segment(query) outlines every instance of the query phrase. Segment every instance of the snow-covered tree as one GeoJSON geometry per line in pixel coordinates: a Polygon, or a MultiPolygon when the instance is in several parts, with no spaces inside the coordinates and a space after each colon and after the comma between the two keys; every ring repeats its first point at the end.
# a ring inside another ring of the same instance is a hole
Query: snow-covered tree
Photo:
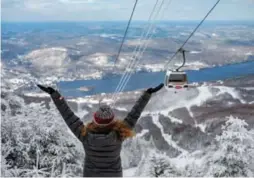
{"type": "Polygon", "coordinates": [[[142,159],[142,157],[148,155],[150,151],[156,148],[153,141],[152,136],[150,140],[146,141],[144,138],[140,137],[132,137],[134,138],[127,139],[123,144],[121,154],[122,161],[122,165],[124,169],[129,168],[135,167],[139,165],[139,164],[142,159]]]}
{"type": "Polygon", "coordinates": [[[141,161],[135,174],[135,176],[154,177],[168,177],[181,176],[181,172],[175,167],[173,163],[166,154],[162,153],[155,149],[154,149],[150,151],[150,154],[146,155],[144,155],[141,161]]]}
{"type": "Polygon", "coordinates": [[[121,155],[122,161],[122,165],[124,169],[134,167],[136,167],[139,163],[142,158],[143,155],[146,155],[150,147],[149,148],[149,143],[143,139],[139,137],[135,137],[135,138],[128,139],[123,143],[121,155]]]}
{"type": "Polygon", "coordinates": [[[1,170],[2,176],[20,177],[23,176],[27,177],[36,176],[48,176],[52,177],[64,175],[73,176],[82,175],[83,161],[84,157],[85,157],[82,145],[69,130],[51,101],[50,106],[50,110],[46,108],[44,103],[33,103],[28,105],[24,103],[20,97],[14,95],[12,96],[7,96],[4,103],[6,107],[1,119],[2,123],[1,128],[1,144],[2,148],[1,153],[1,170]]]}
{"type": "Polygon", "coordinates": [[[151,159],[151,167],[149,172],[150,174],[151,175],[155,177],[165,177],[180,176],[179,172],[176,169],[172,164],[167,157],[164,157],[167,155],[160,155],[154,154],[151,159]]]}
{"type": "Polygon", "coordinates": [[[229,177],[254,176],[250,168],[251,162],[253,161],[254,151],[254,134],[252,130],[247,129],[248,124],[243,120],[237,118],[229,117],[228,121],[222,127],[223,132],[220,136],[216,136],[217,145],[217,149],[212,153],[207,156],[207,160],[206,165],[207,167],[206,176],[229,177]]]}

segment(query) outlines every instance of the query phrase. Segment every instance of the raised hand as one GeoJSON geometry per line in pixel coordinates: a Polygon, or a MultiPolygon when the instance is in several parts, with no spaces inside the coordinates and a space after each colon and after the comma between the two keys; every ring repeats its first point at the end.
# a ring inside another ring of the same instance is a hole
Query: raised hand
{"type": "Polygon", "coordinates": [[[38,87],[43,91],[49,94],[53,94],[56,90],[51,87],[45,87],[42,85],[37,84],[38,87]]]}
{"type": "Polygon", "coordinates": [[[147,92],[151,94],[156,92],[160,90],[164,85],[162,82],[161,84],[154,88],[151,88],[147,89],[147,92]]]}

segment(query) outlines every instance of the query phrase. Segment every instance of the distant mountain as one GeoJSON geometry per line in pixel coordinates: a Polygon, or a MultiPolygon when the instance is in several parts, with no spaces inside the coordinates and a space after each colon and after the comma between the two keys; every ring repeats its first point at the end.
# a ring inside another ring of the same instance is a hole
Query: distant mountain
{"type": "MultiPolygon", "coordinates": [[[[54,74],[58,77],[67,76],[70,78],[76,78],[81,79],[99,71],[103,73],[102,75],[110,73],[122,73],[128,66],[128,62],[134,59],[140,60],[136,70],[156,71],[160,70],[173,53],[174,53],[186,38],[197,22],[162,22],[158,23],[151,37],[140,41],[144,23],[138,22],[134,22],[132,27],[129,32],[116,67],[115,71],[112,71],[112,62],[114,62],[124,32],[125,22],[103,22],[83,23],[78,23],[39,23],[2,23],[2,43],[1,58],[7,67],[23,67],[35,73],[39,71],[39,75],[50,77],[54,74]],[[61,52],[57,49],[65,49],[65,52],[61,52]],[[143,44],[140,49],[138,44],[143,44]],[[146,45],[146,51],[142,52],[146,45]],[[40,61],[45,61],[41,65],[40,61]],[[136,50],[137,54],[132,52],[136,50]]],[[[191,65],[190,68],[199,68],[203,66],[222,65],[246,60],[246,55],[252,52],[253,41],[252,36],[253,26],[249,23],[232,22],[228,23],[216,22],[208,22],[193,37],[185,47],[188,50],[193,52],[187,54],[188,63],[202,63],[202,66],[191,65]]],[[[180,56],[176,56],[171,65],[179,62],[180,56]]]]}

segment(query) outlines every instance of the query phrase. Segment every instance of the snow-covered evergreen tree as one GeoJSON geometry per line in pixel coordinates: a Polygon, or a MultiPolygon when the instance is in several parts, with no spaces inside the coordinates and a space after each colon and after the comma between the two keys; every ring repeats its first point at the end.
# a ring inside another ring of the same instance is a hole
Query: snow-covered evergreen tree
{"type": "Polygon", "coordinates": [[[59,114],[56,110],[52,102],[50,104],[50,110],[46,108],[44,103],[34,103],[27,105],[19,96],[7,96],[6,100],[4,100],[5,107],[5,111],[2,115],[1,137],[1,144],[2,148],[1,153],[1,170],[2,176],[20,177],[22,176],[26,177],[35,176],[49,176],[53,177],[62,175],[64,170],[65,175],[73,176],[82,175],[82,166],[85,155],[81,144],[69,130],[59,114]]]}
{"type": "Polygon", "coordinates": [[[142,138],[138,137],[137,137],[126,140],[124,143],[123,143],[121,155],[122,163],[122,165],[124,169],[138,166],[139,163],[142,158],[143,155],[147,155],[147,154],[151,148],[150,143],[142,138]]]}
{"type": "Polygon", "coordinates": [[[176,168],[167,157],[166,155],[162,154],[154,154],[151,158],[151,167],[149,171],[150,175],[154,177],[167,177],[180,176],[180,174],[178,170],[176,168]]]}
{"type": "Polygon", "coordinates": [[[173,163],[166,154],[160,153],[158,150],[154,149],[150,151],[150,154],[143,156],[142,160],[141,160],[136,173],[135,174],[136,176],[153,177],[168,177],[181,176],[180,170],[179,170],[175,167],[173,163]]]}
{"type": "Polygon", "coordinates": [[[250,176],[254,176],[250,168],[251,162],[253,161],[254,151],[254,136],[253,131],[246,128],[249,125],[245,121],[237,118],[229,117],[229,119],[222,128],[223,132],[220,136],[216,136],[216,140],[218,144],[216,150],[212,153],[207,156],[206,168],[207,170],[205,176],[228,177],[235,177],[250,176]]]}

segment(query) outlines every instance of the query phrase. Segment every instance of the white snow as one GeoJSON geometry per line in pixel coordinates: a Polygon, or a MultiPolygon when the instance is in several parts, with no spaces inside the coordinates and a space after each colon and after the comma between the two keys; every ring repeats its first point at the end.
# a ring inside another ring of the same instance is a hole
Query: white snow
{"type": "Polygon", "coordinates": [[[100,34],[100,37],[104,38],[117,39],[117,37],[121,37],[119,35],[115,34],[110,34],[102,33],[104,34],[100,34]]]}
{"type": "Polygon", "coordinates": [[[114,101],[113,99],[105,98],[103,98],[101,102],[102,103],[106,103],[108,105],[112,104],[114,101]]]}
{"type": "MultiPolygon", "coordinates": [[[[157,116],[161,114],[165,116],[169,116],[169,112],[170,112],[178,108],[182,108],[185,107],[189,112],[190,116],[194,117],[193,116],[191,109],[192,106],[200,106],[205,102],[210,99],[216,96],[226,93],[230,94],[233,98],[238,99],[243,103],[246,103],[241,97],[239,93],[233,88],[220,86],[212,87],[214,86],[207,86],[203,85],[205,86],[200,86],[181,93],[181,95],[174,94],[167,91],[158,95],[155,95],[150,103],[155,103],[155,100],[160,100],[160,103],[156,103],[156,105],[151,105],[151,109],[148,110],[143,112],[141,116],[152,115],[157,116]],[[211,88],[215,88],[219,89],[219,92],[213,94],[211,88]]],[[[194,120],[196,128],[197,127],[199,127],[204,133],[205,131],[206,125],[199,124],[194,120]]],[[[172,122],[182,123],[182,120],[171,116],[169,117],[172,122]]]]}
{"type": "Polygon", "coordinates": [[[145,129],[144,128],[141,132],[141,133],[136,134],[137,137],[141,137],[145,135],[145,134],[149,132],[149,130],[145,129]]]}
{"type": "Polygon", "coordinates": [[[198,54],[202,52],[203,51],[190,51],[190,54],[198,54]]]}
{"type": "Polygon", "coordinates": [[[97,54],[95,55],[94,55],[87,59],[88,61],[93,63],[94,64],[98,66],[108,66],[109,64],[109,60],[108,56],[104,55],[101,55],[97,54]]]}
{"type": "Polygon", "coordinates": [[[246,56],[250,56],[254,54],[250,51],[250,52],[245,53],[246,56]]]}
{"type": "Polygon", "coordinates": [[[137,169],[137,167],[132,167],[134,168],[124,169],[123,172],[123,177],[136,177],[134,175],[137,169]]]}
{"type": "Polygon", "coordinates": [[[165,65],[163,64],[145,64],[145,65],[137,67],[137,70],[141,70],[143,68],[151,72],[158,72],[164,70],[165,65]]]}
{"type": "Polygon", "coordinates": [[[213,38],[214,37],[218,37],[219,36],[215,33],[212,33],[213,38]]]}
{"type": "Polygon", "coordinates": [[[17,84],[23,84],[29,82],[27,80],[19,78],[12,78],[8,80],[10,83],[17,84]]]}
{"type": "MultiPolygon", "coordinates": [[[[179,124],[183,123],[183,121],[172,116],[169,117],[172,123],[181,123],[179,124]]],[[[165,114],[164,113],[164,115],[165,115],[165,114]]]]}
{"type": "Polygon", "coordinates": [[[95,104],[99,104],[99,100],[92,98],[88,96],[89,97],[80,97],[73,99],[69,99],[69,101],[76,102],[79,104],[84,103],[95,104]]]}
{"type": "Polygon", "coordinates": [[[130,40],[126,41],[126,45],[131,46],[135,46],[140,45],[146,42],[144,41],[146,40],[142,40],[138,39],[140,40],[130,40]]]}
{"type": "Polygon", "coordinates": [[[74,113],[80,118],[82,118],[88,114],[90,113],[86,110],[84,110],[78,109],[78,111],[74,113]]]}
{"type": "Polygon", "coordinates": [[[78,43],[76,43],[76,45],[81,46],[85,45],[89,45],[89,43],[90,43],[88,39],[83,38],[82,37],[78,43]]]}
{"type": "Polygon", "coordinates": [[[191,116],[193,116],[193,114],[190,109],[193,106],[199,106],[205,102],[207,100],[213,97],[213,95],[209,89],[209,88],[205,86],[202,86],[197,88],[199,92],[198,96],[194,98],[188,102],[186,102],[185,106],[188,110],[191,116]]]}
{"type": "MultiPolygon", "coordinates": [[[[214,91],[210,90],[211,86],[202,86],[189,90],[188,92],[184,92],[180,95],[168,92],[156,94],[152,99],[159,99],[155,97],[159,97],[163,103],[165,98],[166,108],[163,110],[159,110],[160,106],[155,105],[153,106],[156,111],[146,111],[146,114],[151,114],[153,123],[159,128],[163,137],[167,143],[176,149],[182,152],[180,156],[170,159],[174,164],[176,166],[185,172],[185,166],[189,166],[193,164],[200,166],[206,163],[206,157],[202,155],[198,150],[193,153],[189,153],[184,149],[178,146],[176,141],[173,140],[171,135],[165,133],[162,125],[159,121],[159,114],[162,113],[166,115],[173,109],[185,106],[185,107],[189,108],[194,105],[200,105],[209,98],[216,96],[221,94],[228,93],[234,97],[241,99],[240,94],[235,89],[227,87],[213,87],[219,89],[217,93],[214,91]]],[[[27,112],[29,119],[34,119],[37,115],[41,117],[40,121],[43,121],[43,119],[48,119],[47,122],[51,121],[52,117],[60,120],[59,112],[58,114],[52,107],[50,112],[45,110],[37,103],[33,103],[27,106],[22,103],[22,105],[25,109],[30,108],[27,112]],[[48,112],[46,116],[45,112],[48,112]]],[[[98,104],[100,96],[96,97],[92,97],[88,97],[76,99],[73,100],[80,103],[86,103],[92,107],[92,104],[98,104]]],[[[134,176],[137,171],[138,167],[133,167],[128,169],[124,169],[123,172],[124,177],[130,177],[134,176]]],[[[78,116],[81,117],[88,114],[88,110],[82,110],[79,104],[78,110],[74,113],[78,116]]],[[[28,96],[45,97],[50,97],[45,93],[34,93],[29,93],[24,94],[28,96]]],[[[145,129],[140,133],[136,135],[140,141],[144,135],[150,131],[145,129]]],[[[196,127],[200,128],[204,133],[206,129],[206,125],[203,123],[201,124],[197,124],[196,127]]],[[[147,157],[149,155],[143,153],[151,152],[152,148],[148,147],[147,146],[147,150],[143,152],[137,152],[147,157]]],[[[181,123],[182,121],[174,117],[170,117],[171,121],[181,123]]],[[[64,133],[68,135],[72,135],[73,138],[75,137],[68,128],[64,133]]],[[[109,102],[113,101],[109,99],[105,98],[101,101],[109,102]]],[[[133,149],[137,148],[132,146],[129,152],[133,155],[133,149]]],[[[120,109],[125,110],[127,109],[123,107],[119,107],[120,109]]],[[[67,141],[74,140],[78,141],[77,139],[73,139],[72,138],[67,141]]],[[[22,120],[24,118],[23,115],[21,117],[19,116],[22,120]]],[[[241,135],[241,133],[236,133],[237,135],[241,135]]],[[[8,120],[7,116],[5,119],[8,120]]],[[[62,145],[59,146],[61,149],[62,145]]],[[[61,155],[58,156],[61,158],[61,155]]],[[[140,91],[136,93],[140,93],[140,91]]],[[[238,125],[237,123],[234,125],[238,125]]],[[[130,162],[132,161],[130,158],[130,162]]]]}
{"type": "Polygon", "coordinates": [[[240,103],[246,103],[241,97],[238,91],[235,91],[237,90],[231,87],[219,86],[217,86],[213,88],[217,88],[220,89],[220,92],[216,94],[218,95],[226,93],[230,94],[233,98],[238,99],[242,102],[240,103]]]}
{"type": "MultiPolygon", "coordinates": [[[[199,61],[195,61],[193,62],[188,62],[185,64],[184,69],[199,70],[201,68],[205,68],[210,66],[206,64],[199,61]]],[[[174,63],[174,66],[177,67],[181,66],[183,64],[181,63],[174,63]]],[[[196,54],[194,53],[193,53],[191,54],[196,54]]]]}
{"type": "Polygon", "coordinates": [[[251,91],[249,90],[254,90],[254,87],[243,87],[243,89],[247,90],[251,91]]]}
{"type": "MultiPolygon", "coordinates": [[[[190,109],[193,106],[198,106],[202,105],[205,101],[213,97],[214,96],[210,91],[208,86],[199,86],[201,87],[190,88],[192,89],[182,91],[176,94],[176,93],[164,90],[159,93],[152,98],[148,106],[152,103],[156,103],[156,105],[152,104],[150,109],[145,111],[142,114],[142,116],[149,115],[149,114],[154,115],[158,115],[159,113],[165,116],[168,116],[169,112],[179,108],[183,108],[186,107],[192,117],[193,115],[190,109]],[[155,102],[159,100],[161,101],[159,102],[155,102]]],[[[170,116],[171,121],[181,123],[180,119],[176,118],[170,116]]]]}
{"type": "Polygon", "coordinates": [[[197,156],[195,157],[194,155],[202,153],[200,152],[202,151],[198,150],[192,153],[183,153],[177,157],[175,158],[171,158],[170,160],[175,163],[175,166],[180,169],[184,169],[186,165],[196,164],[197,165],[201,166],[203,164],[204,160],[203,159],[205,158],[198,158],[197,156]]]}
{"type": "MultiPolygon", "coordinates": [[[[188,111],[189,111],[191,116],[193,115],[191,112],[190,108],[195,105],[198,106],[202,105],[205,101],[213,97],[213,95],[209,89],[209,87],[207,86],[201,86],[199,87],[193,88],[189,90],[182,91],[181,94],[182,95],[175,94],[174,92],[170,92],[166,91],[160,98],[161,102],[159,103],[163,103],[165,109],[162,109],[161,105],[160,107],[158,106],[160,108],[159,113],[164,115],[168,117],[168,113],[178,108],[186,107],[188,111]]],[[[150,114],[148,113],[154,114],[158,113],[158,109],[157,111],[154,111],[144,112],[144,115],[150,114]]],[[[177,123],[177,118],[173,118],[172,116],[172,121],[176,121],[177,123]]],[[[156,96],[155,99],[158,99],[159,97],[160,96],[156,96]]],[[[157,108],[157,106],[154,106],[154,108],[157,108]]]]}
{"type": "Polygon", "coordinates": [[[126,108],[122,107],[116,107],[115,109],[119,110],[120,111],[128,111],[126,108]]]}
{"type": "Polygon", "coordinates": [[[50,97],[49,94],[45,93],[46,92],[41,93],[37,93],[29,92],[31,93],[27,93],[23,94],[26,96],[33,97],[38,97],[43,98],[48,97],[46,98],[50,97]]]}
{"type": "MultiPolygon", "coordinates": [[[[151,72],[155,72],[164,71],[165,69],[165,64],[163,63],[158,63],[156,64],[145,64],[137,66],[136,69],[138,71],[142,70],[146,70],[151,72]]],[[[208,67],[210,66],[206,64],[199,61],[195,61],[193,62],[189,62],[185,64],[184,69],[200,70],[198,69],[208,67]]],[[[181,63],[175,63],[174,62],[173,67],[178,67],[183,64],[181,63]]],[[[191,54],[195,54],[200,53],[202,52],[196,51],[192,51],[191,54]]]]}
{"type": "Polygon", "coordinates": [[[198,127],[201,131],[205,133],[205,130],[207,125],[203,123],[199,123],[201,124],[197,124],[196,127],[198,127]]]}
{"type": "Polygon", "coordinates": [[[43,70],[50,68],[52,70],[63,70],[63,67],[66,67],[70,61],[70,57],[69,59],[67,52],[67,49],[60,47],[55,47],[53,48],[47,48],[35,50],[29,53],[25,56],[24,55],[24,59],[30,61],[35,68],[43,70]]]}
{"type": "Polygon", "coordinates": [[[97,104],[101,103],[110,104],[114,102],[115,101],[109,98],[102,97],[102,95],[100,96],[95,97],[91,96],[81,97],[70,99],[68,99],[69,101],[76,102],[79,104],[85,103],[89,105],[90,104],[97,104]]]}
{"type": "Polygon", "coordinates": [[[100,79],[102,77],[103,73],[103,71],[97,71],[95,72],[83,74],[79,74],[79,77],[83,79],[100,79]]]}
{"type": "Polygon", "coordinates": [[[153,116],[152,119],[154,124],[158,126],[158,127],[161,131],[162,135],[167,143],[173,147],[174,148],[182,152],[182,153],[186,153],[187,151],[182,148],[178,146],[176,142],[172,140],[172,136],[168,134],[167,135],[164,131],[164,128],[163,127],[159,121],[159,116],[157,115],[155,116],[153,116]]]}

